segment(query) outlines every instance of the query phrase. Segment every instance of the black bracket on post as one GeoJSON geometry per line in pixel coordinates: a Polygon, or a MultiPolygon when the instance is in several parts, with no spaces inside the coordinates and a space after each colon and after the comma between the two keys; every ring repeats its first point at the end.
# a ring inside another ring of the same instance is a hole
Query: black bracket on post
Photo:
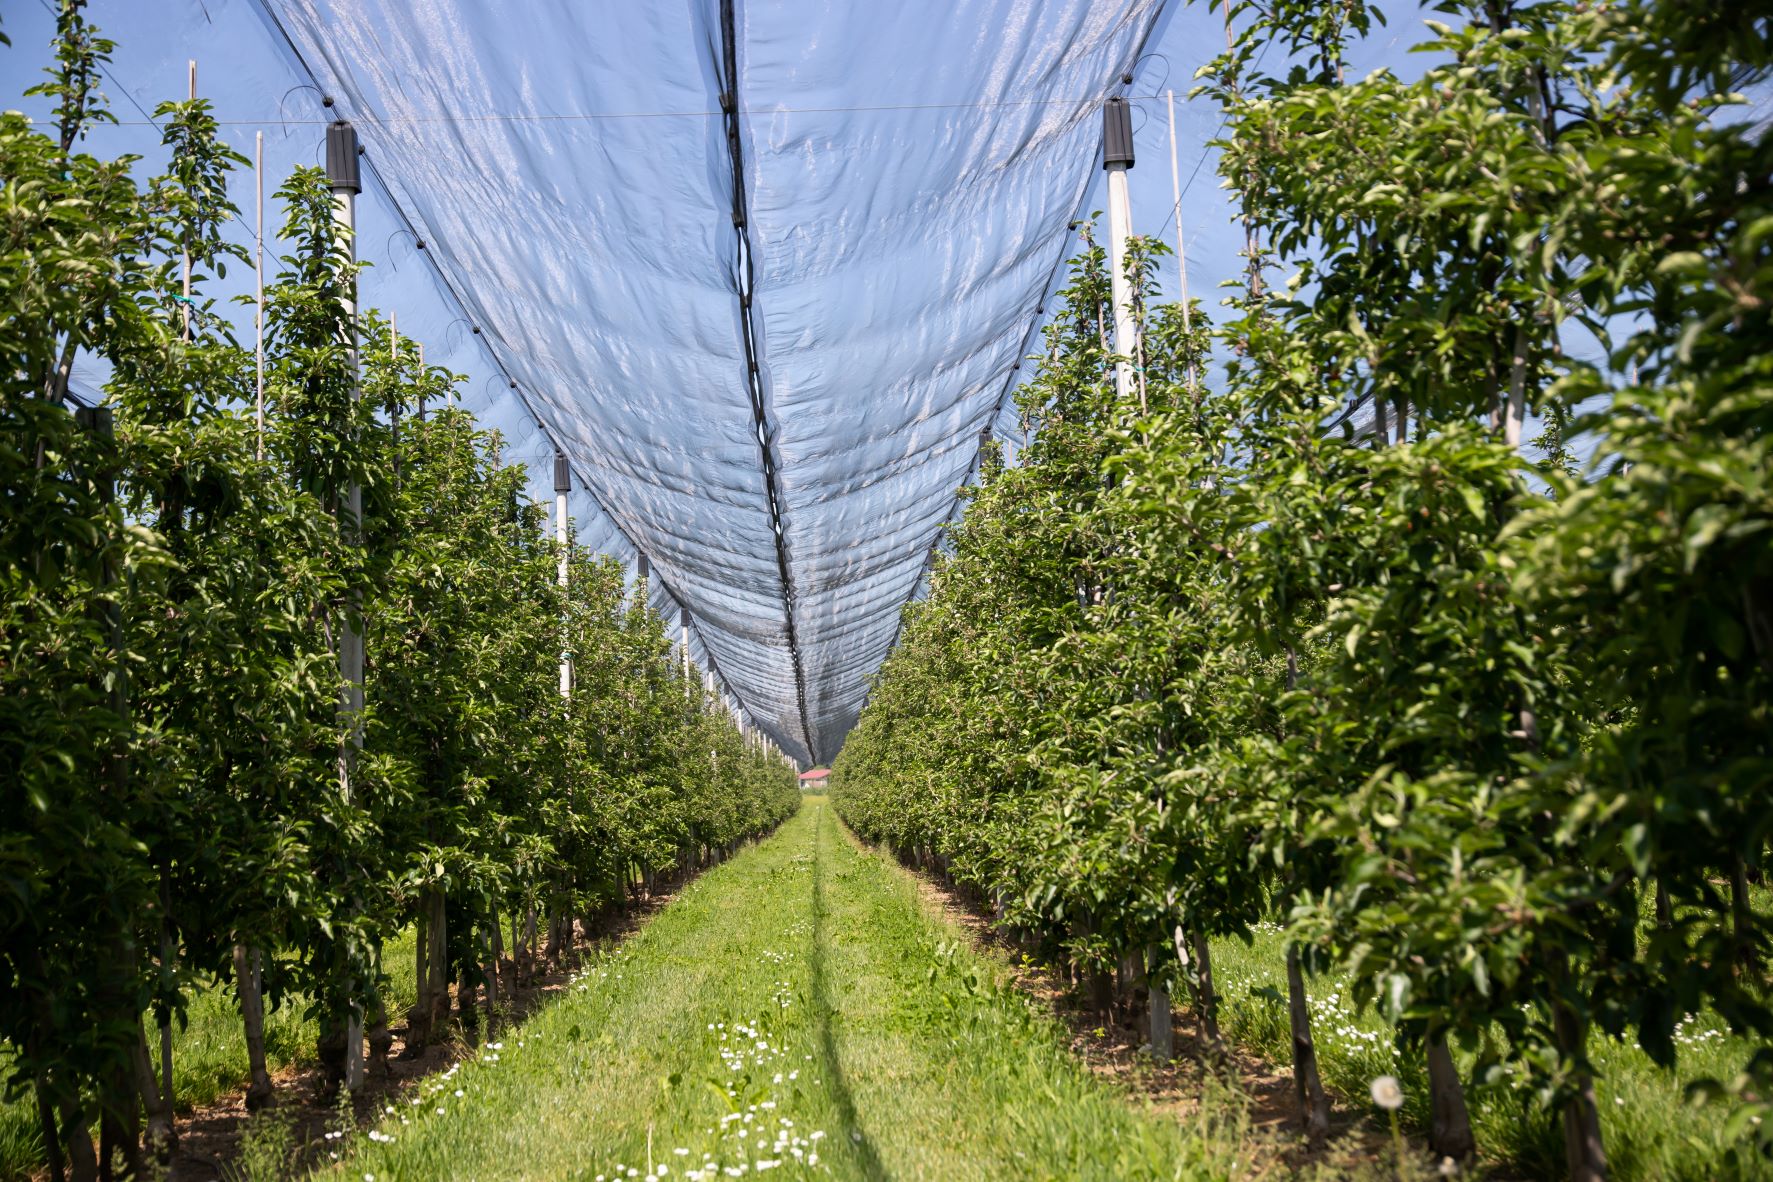
{"type": "Polygon", "coordinates": [[[341,120],[330,125],[327,130],[327,174],[333,192],[348,191],[354,195],[362,192],[359,158],[360,150],[358,138],[353,126],[347,121],[341,120]]]}
{"type": "Polygon", "coordinates": [[[556,453],[554,460],[554,489],[556,493],[568,493],[572,490],[571,470],[569,462],[563,453],[556,453]]]}
{"type": "Polygon", "coordinates": [[[1105,170],[1117,164],[1132,168],[1135,162],[1133,134],[1130,105],[1123,97],[1109,98],[1104,105],[1103,146],[1103,166],[1105,170]]]}

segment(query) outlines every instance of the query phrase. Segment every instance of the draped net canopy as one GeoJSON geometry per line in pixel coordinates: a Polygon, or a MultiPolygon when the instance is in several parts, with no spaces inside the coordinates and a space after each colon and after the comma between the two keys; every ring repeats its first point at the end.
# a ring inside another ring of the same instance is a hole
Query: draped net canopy
{"type": "Polygon", "coordinates": [[[1010,425],[1005,409],[1100,158],[1101,102],[1122,87],[1163,17],[1163,0],[681,0],[565,4],[555,0],[262,0],[275,34],[360,134],[371,170],[407,216],[585,494],[580,535],[646,554],[658,580],[692,615],[701,652],[753,719],[786,751],[809,764],[831,759],[850,726],[976,460],[983,432],[1010,425]]]}

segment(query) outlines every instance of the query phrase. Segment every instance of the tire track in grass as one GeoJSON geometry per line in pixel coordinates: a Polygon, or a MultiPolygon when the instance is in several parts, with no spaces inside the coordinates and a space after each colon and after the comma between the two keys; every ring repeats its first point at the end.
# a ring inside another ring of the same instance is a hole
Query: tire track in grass
{"type": "Polygon", "coordinates": [[[817,805],[813,846],[812,899],[813,928],[809,960],[812,979],[812,995],[816,1016],[821,1067],[841,1122],[850,1132],[861,1177],[870,1182],[884,1182],[888,1175],[858,1114],[838,1051],[834,1028],[835,1012],[828,987],[826,967],[827,940],[826,933],[827,914],[824,885],[824,837],[825,805],[817,805]]]}

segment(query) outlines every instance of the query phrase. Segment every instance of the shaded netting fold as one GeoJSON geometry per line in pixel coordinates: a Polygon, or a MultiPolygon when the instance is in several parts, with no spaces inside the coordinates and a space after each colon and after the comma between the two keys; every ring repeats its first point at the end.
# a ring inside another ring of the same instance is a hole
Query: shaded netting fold
{"type": "Polygon", "coordinates": [[[562,5],[541,0],[433,0],[418,10],[394,0],[262,0],[273,27],[359,132],[392,196],[420,230],[551,441],[564,448],[623,558],[637,545],[696,619],[695,637],[749,713],[796,758],[829,761],[847,732],[977,456],[981,430],[997,421],[1099,161],[1100,104],[1134,65],[1160,18],[1163,0],[907,0],[898,4],[694,2],[678,5],[562,5]],[[733,158],[741,160],[745,209],[734,211],[733,158]],[[722,101],[737,107],[737,144],[728,137],[722,101]],[[729,44],[738,85],[727,95],[729,44]]]}

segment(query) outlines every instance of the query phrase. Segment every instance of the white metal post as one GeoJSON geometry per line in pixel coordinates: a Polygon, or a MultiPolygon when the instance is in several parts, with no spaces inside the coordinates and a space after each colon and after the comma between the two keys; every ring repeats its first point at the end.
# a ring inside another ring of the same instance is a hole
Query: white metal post
{"type": "MultiPolygon", "coordinates": [[[[1185,334],[1191,333],[1191,310],[1189,298],[1185,238],[1182,220],[1174,100],[1173,89],[1166,92],[1168,116],[1170,153],[1179,278],[1179,293],[1185,334]]],[[[1197,381],[1196,367],[1191,357],[1187,372],[1188,386],[1191,394],[1196,393],[1197,381]]]]}
{"type": "Polygon", "coordinates": [[[683,676],[686,687],[686,696],[694,695],[690,675],[689,629],[690,617],[687,607],[680,607],[680,622],[683,676]]]}
{"type": "Polygon", "coordinates": [[[255,166],[256,208],[256,233],[255,270],[256,274],[255,353],[256,383],[256,458],[262,462],[264,458],[264,340],[265,318],[264,277],[264,228],[263,133],[261,129],[256,135],[255,166]]]}
{"type": "Polygon", "coordinates": [[[1110,98],[1104,106],[1104,167],[1107,172],[1109,227],[1109,259],[1115,328],[1114,350],[1122,359],[1115,368],[1117,398],[1124,404],[1133,393],[1133,377],[1130,359],[1137,355],[1131,284],[1126,273],[1126,247],[1131,234],[1131,219],[1127,172],[1134,162],[1130,108],[1124,98],[1110,98]]]}
{"type": "MultiPolygon", "coordinates": [[[[191,337],[192,261],[188,243],[182,253],[182,288],[183,302],[181,306],[182,324],[182,338],[188,343],[191,337]]],[[[196,77],[197,73],[197,63],[192,58],[188,63],[188,99],[195,102],[197,95],[196,77]]]]}
{"type": "MultiPolygon", "coordinates": [[[[568,496],[571,486],[570,466],[564,454],[558,452],[555,458],[555,485],[556,539],[559,550],[557,569],[557,582],[564,595],[568,586],[568,549],[569,539],[568,496]]],[[[563,700],[570,697],[572,678],[572,663],[563,628],[563,644],[559,668],[559,692],[563,700]]]]}
{"type": "MultiPolygon", "coordinates": [[[[347,803],[352,798],[355,767],[363,740],[364,684],[364,643],[360,618],[361,605],[353,595],[340,627],[339,670],[343,686],[341,713],[348,729],[339,757],[340,789],[347,803]]],[[[335,223],[343,240],[346,266],[355,265],[355,200],[361,189],[357,134],[348,122],[342,121],[329,126],[327,140],[328,174],[334,199],[335,223]]],[[[345,1085],[354,1091],[362,1086],[364,1072],[361,1012],[353,998],[346,1034],[345,1085]]],[[[348,361],[353,381],[352,404],[361,399],[356,290],[355,279],[344,286],[344,310],[349,320],[348,361]]],[[[342,533],[352,545],[361,542],[362,486],[353,479],[345,489],[340,524],[342,533]]]]}

